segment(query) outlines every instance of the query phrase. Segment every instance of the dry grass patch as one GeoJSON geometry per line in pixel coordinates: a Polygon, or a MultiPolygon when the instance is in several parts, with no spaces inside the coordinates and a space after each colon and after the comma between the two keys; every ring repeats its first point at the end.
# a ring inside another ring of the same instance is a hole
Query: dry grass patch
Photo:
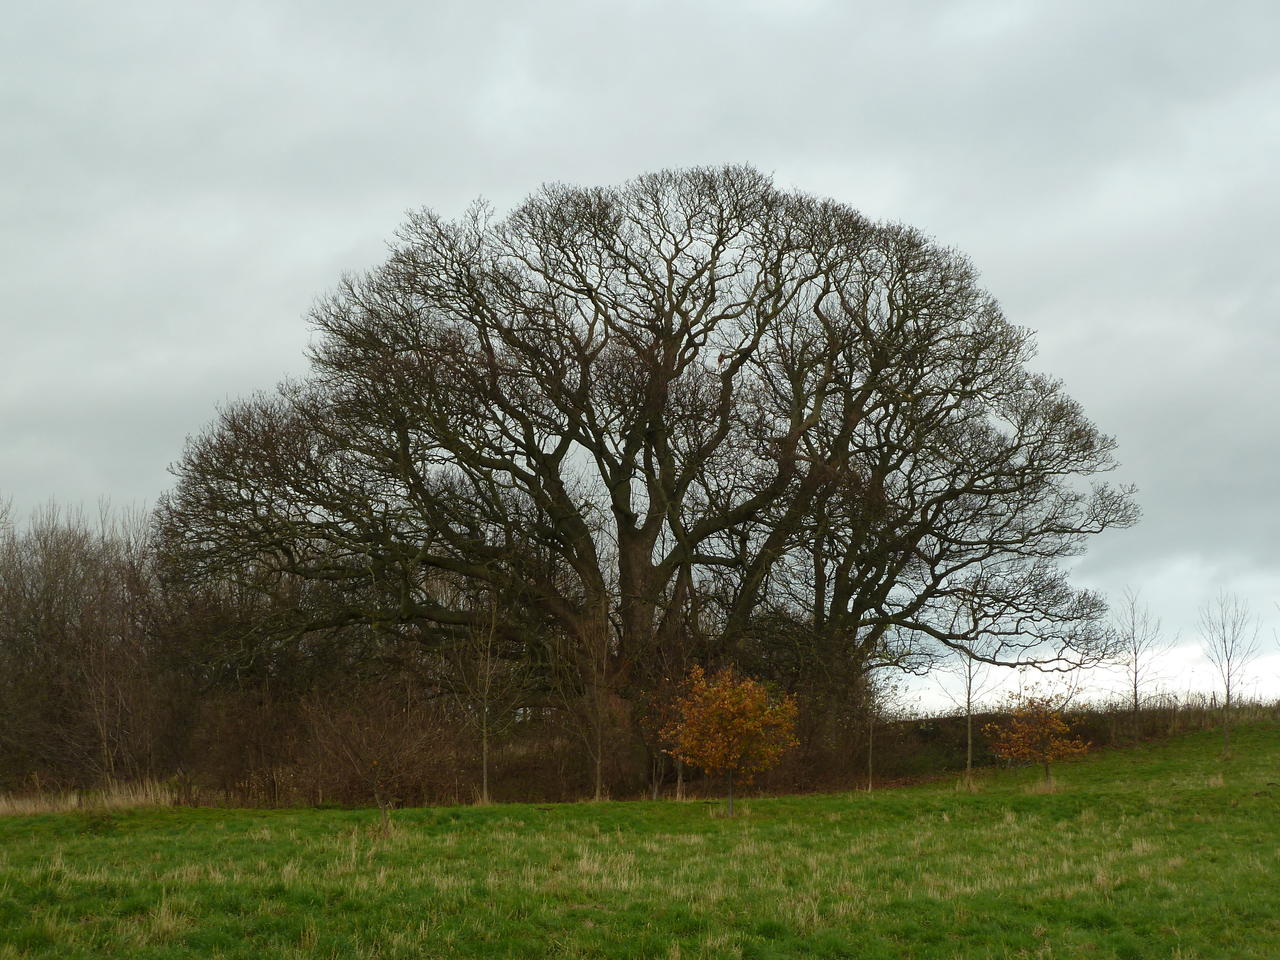
{"type": "Polygon", "coordinates": [[[1062,788],[1059,782],[1056,778],[1038,779],[1025,787],[1025,793],[1033,795],[1050,795],[1060,793],[1062,788]]]}
{"type": "Polygon", "coordinates": [[[31,793],[0,795],[0,816],[25,816],[82,811],[120,810],[174,806],[177,802],[175,790],[168,785],[154,781],[144,781],[133,783],[114,783],[100,789],[81,791],[64,791],[60,792],[36,791],[31,793]]]}

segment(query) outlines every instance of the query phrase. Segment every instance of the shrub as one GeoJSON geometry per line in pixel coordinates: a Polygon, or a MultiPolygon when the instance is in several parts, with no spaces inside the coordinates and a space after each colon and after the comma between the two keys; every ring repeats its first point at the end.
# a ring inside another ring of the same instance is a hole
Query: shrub
{"type": "Polygon", "coordinates": [[[1046,783],[1051,779],[1050,764],[1087,753],[1089,743],[1072,735],[1072,726],[1062,716],[1060,704],[1056,698],[1035,693],[1013,695],[1009,701],[1007,719],[984,726],[984,732],[991,740],[991,749],[997,756],[1016,762],[1038,763],[1042,766],[1046,783]]]}
{"type": "Polygon", "coordinates": [[[682,761],[694,764],[712,775],[726,774],[728,778],[728,814],[733,816],[733,787],[735,774],[744,782],[750,782],[754,775],[775,765],[784,753],[798,743],[795,732],[798,707],[792,696],[772,697],[764,684],[752,678],[739,676],[732,668],[725,668],[708,678],[701,667],[694,666],[686,682],[686,691],[675,703],[675,718],[661,733],[672,746],[666,751],[682,761]]]}

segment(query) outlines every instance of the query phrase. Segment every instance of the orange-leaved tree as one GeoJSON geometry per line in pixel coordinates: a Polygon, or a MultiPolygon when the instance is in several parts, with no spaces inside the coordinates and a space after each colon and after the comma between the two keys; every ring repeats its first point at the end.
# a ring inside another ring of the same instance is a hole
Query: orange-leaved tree
{"type": "Polygon", "coordinates": [[[735,776],[749,783],[755,774],[775,765],[784,753],[798,743],[795,735],[797,703],[790,695],[772,696],[764,684],[757,680],[741,676],[729,666],[709,677],[696,665],[686,679],[684,692],[674,703],[674,718],[662,731],[663,738],[672,745],[667,752],[678,759],[696,765],[712,775],[728,774],[728,815],[733,817],[733,788],[735,776]]]}
{"type": "Polygon", "coordinates": [[[1046,783],[1051,779],[1050,764],[1085,754],[1090,746],[1085,740],[1072,736],[1071,725],[1062,716],[1062,705],[1058,698],[1033,692],[1013,695],[1008,699],[1008,717],[1002,721],[985,725],[983,732],[989,737],[992,751],[1001,758],[1023,762],[1036,763],[1042,766],[1046,783]]]}

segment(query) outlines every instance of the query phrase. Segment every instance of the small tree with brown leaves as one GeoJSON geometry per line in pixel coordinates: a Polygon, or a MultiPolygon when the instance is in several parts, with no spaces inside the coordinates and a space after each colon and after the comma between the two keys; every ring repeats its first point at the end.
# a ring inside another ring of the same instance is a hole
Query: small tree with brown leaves
{"type": "Polygon", "coordinates": [[[685,693],[675,703],[675,720],[662,731],[663,737],[673,745],[668,751],[674,757],[697,766],[713,775],[726,774],[728,779],[728,815],[733,817],[733,788],[735,776],[748,784],[755,774],[774,766],[785,752],[799,743],[795,735],[797,702],[789,694],[774,698],[762,683],[749,677],[741,677],[730,666],[707,678],[701,667],[694,666],[687,680],[685,693]]]}
{"type": "Polygon", "coordinates": [[[1072,735],[1071,725],[1062,717],[1062,705],[1058,698],[1037,693],[1024,693],[1012,696],[1008,702],[1009,717],[1002,721],[986,725],[983,732],[989,737],[992,751],[999,757],[1014,761],[1041,764],[1046,782],[1051,780],[1050,764],[1087,753],[1089,743],[1072,735]]]}

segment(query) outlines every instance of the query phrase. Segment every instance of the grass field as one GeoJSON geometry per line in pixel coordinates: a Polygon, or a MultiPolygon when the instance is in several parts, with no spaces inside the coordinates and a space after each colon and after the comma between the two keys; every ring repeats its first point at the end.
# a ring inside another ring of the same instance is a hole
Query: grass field
{"type": "Polygon", "coordinates": [[[1034,793],[1035,771],[990,772],[972,794],[947,783],[873,793],[747,800],[738,819],[722,819],[715,804],[655,802],[398,810],[384,832],[374,811],[160,809],[0,818],[0,958],[525,957],[807,957],[1280,958],[1280,726],[1240,728],[1232,762],[1221,763],[1213,733],[1102,755],[1059,769],[1059,793],[1034,793]]]}

